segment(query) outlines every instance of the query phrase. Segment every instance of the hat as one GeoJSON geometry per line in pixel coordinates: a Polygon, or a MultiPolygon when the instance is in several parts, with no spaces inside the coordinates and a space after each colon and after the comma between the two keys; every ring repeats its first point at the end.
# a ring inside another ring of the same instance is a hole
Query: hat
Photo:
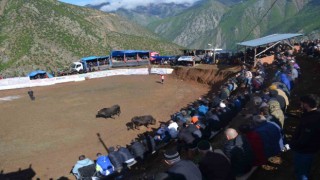
{"type": "Polygon", "coordinates": [[[191,119],[191,121],[194,125],[197,121],[198,123],[198,117],[197,116],[193,116],[191,119]]]}
{"type": "Polygon", "coordinates": [[[254,105],[260,105],[262,102],[263,101],[261,97],[257,96],[254,96],[253,99],[254,105]]]}
{"type": "Polygon", "coordinates": [[[181,114],[185,116],[186,114],[187,116],[187,111],[185,110],[181,110],[181,114]]]}
{"type": "Polygon", "coordinates": [[[212,150],[211,143],[210,145],[209,141],[205,140],[201,140],[197,145],[198,150],[203,151],[205,151],[212,150]]]}
{"type": "Polygon", "coordinates": [[[173,149],[169,149],[165,151],[164,155],[164,159],[169,162],[172,163],[176,162],[180,160],[180,156],[177,150],[173,149]]]}
{"type": "Polygon", "coordinates": [[[276,90],[277,88],[277,86],[276,85],[273,85],[269,86],[269,89],[272,90],[276,90]]]}
{"type": "Polygon", "coordinates": [[[221,101],[219,105],[221,108],[225,108],[226,106],[226,104],[225,103],[221,101]]]}

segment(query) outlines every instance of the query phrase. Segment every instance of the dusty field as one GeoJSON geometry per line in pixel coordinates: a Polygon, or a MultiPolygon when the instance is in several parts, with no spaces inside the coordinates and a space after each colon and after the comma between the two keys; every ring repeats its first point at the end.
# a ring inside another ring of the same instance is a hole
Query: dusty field
{"type": "MultiPolygon", "coordinates": [[[[27,89],[23,89],[6,91],[0,91],[0,98],[8,96],[21,96],[21,98],[11,101],[0,101],[0,125],[1,129],[0,134],[0,169],[4,174],[17,171],[19,168],[26,169],[31,165],[36,174],[33,179],[39,178],[42,179],[57,179],[61,177],[73,177],[68,173],[80,154],[84,154],[92,159],[95,159],[95,153],[100,152],[105,153],[106,151],[100,142],[96,134],[100,133],[102,139],[107,146],[113,146],[118,144],[125,145],[137,134],[147,130],[143,128],[139,131],[127,131],[125,124],[135,115],[142,115],[151,114],[159,121],[167,121],[172,113],[176,112],[182,107],[208,92],[209,86],[202,86],[196,83],[188,82],[167,76],[164,85],[159,83],[160,77],[156,75],[149,76],[121,76],[90,80],[82,82],[64,84],[46,87],[33,88],[35,94],[36,100],[32,102],[27,95],[27,89]],[[114,119],[96,119],[95,115],[98,109],[112,105],[117,104],[121,105],[122,114],[114,119]]],[[[158,124],[153,127],[158,127],[158,124]]]]}

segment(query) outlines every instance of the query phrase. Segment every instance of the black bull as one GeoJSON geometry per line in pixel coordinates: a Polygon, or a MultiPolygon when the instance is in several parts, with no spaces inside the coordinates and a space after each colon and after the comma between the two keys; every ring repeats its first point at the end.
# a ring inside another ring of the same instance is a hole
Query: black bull
{"type": "Polygon", "coordinates": [[[144,126],[148,127],[149,124],[154,125],[156,124],[156,120],[150,115],[147,115],[143,116],[136,116],[131,119],[131,122],[129,122],[126,124],[127,128],[127,130],[134,129],[139,129],[139,126],[144,126]]]}
{"type": "Polygon", "coordinates": [[[108,108],[104,108],[98,111],[97,116],[96,114],[96,118],[102,117],[105,118],[114,118],[114,115],[118,115],[119,116],[121,112],[120,106],[118,105],[113,105],[112,107],[108,108]]]}

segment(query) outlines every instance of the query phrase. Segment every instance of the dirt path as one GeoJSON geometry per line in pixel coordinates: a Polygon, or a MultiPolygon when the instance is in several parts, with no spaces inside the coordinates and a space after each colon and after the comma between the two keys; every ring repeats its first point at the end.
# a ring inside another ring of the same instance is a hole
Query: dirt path
{"type": "MultiPolygon", "coordinates": [[[[27,95],[27,89],[22,89],[6,91],[0,91],[0,98],[10,96],[20,96],[21,98],[10,101],[0,101],[0,112],[1,116],[0,123],[1,128],[0,135],[0,169],[5,173],[17,171],[19,168],[26,169],[31,165],[36,174],[34,178],[47,179],[51,178],[56,179],[63,176],[73,178],[68,174],[71,168],[77,160],[79,155],[84,154],[94,160],[97,152],[106,152],[97,137],[96,133],[100,133],[102,139],[107,146],[124,145],[137,135],[147,129],[142,129],[139,131],[127,131],[125,124],[135,115],[140,115],[151,114],[159,121],[165,121],[169,120],[170,115],[207,92],[209,88],[206,86],[200,86],[196,83],[188,82],[169,77],[166,78],[164,86],[158,82],[161,78],[155,74],[150,76],[121,76],[90,80],[82,82],[64,84],[47,87],[33,88],[36,99],[33,103],[27,95]],[[114,119],[96,119],[95,115],[98,110],[103,107],[107,107],[117,103],[121,106],[122,114],[114,119]]],[[[158,127],[157,123],[154,127],[158,127]]]]}

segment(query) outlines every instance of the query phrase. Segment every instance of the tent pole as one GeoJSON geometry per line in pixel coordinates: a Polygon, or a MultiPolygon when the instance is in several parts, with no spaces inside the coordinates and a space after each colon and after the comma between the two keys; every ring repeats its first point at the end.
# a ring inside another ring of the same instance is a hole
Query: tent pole
{"type": "Polygon", "coordinates": [[[257,49],[255,46],[254,51],[254,66],[252,67],[255,67],[257,63],[256,61],[256,57],[257,49]]]}
{"type": "Polygon", "coordinates": [[[244,63],[246,63],[246,56],[247,56],[246,52],[247,46],[243,47],[245,48],[244,51],[244,63]]]}

